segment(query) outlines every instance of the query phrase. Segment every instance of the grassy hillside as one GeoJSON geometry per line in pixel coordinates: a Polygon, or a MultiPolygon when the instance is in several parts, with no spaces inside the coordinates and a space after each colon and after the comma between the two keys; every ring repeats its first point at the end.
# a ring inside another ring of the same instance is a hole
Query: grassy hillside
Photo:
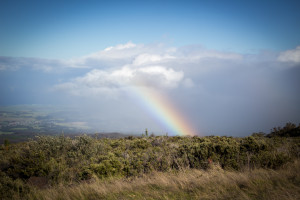
{"type": "Polygon", "coordinates": [[[224,171],[218,165],[214,165],[207,170],[189,169],[183,171],[173,172],[155,172],[130,179],[122,179],[102,180],[96,179],[89,183],[83,183],[70,187],[56,187],[43,190],[35,190],[27,197],[30,199],[48,200],[53,199],[128,199],[147,199],[151,200],[174,199],[182,200],[191,199],[238,199],[242,200],[253,199],[268,199],[272,200],[299,199],[300,195],[300,175],[296,169],[300,169],[300,160],[288,164],[279,170],[261,169],[256,169],[249,171],[224,171]]]}
{"type": "Polygon", "coordinates": [[[270,136],[266,137],[262,134],[255,134],[251,137],[240,138],[212,136],[204,137],[169,137],[165,136],[147,137],[130,137],[115,139],[103,138],[99,139],[84,135],[73,138],[62,136],[42,136],[27,142],[12,144],[7,143],[0,148],[0,199],[122,199],[241,199],[299,199],[300,186],[299,171],[300,137],[286,137],[270,136]]]}

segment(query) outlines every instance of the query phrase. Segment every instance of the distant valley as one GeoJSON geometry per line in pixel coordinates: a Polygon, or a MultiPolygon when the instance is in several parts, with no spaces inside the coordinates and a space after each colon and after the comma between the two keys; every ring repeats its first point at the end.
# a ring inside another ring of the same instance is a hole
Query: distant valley
{"type": "MultiPolygon", "coordinates": [[[[70,108],[68,109],[57,106],[26,105],[18,105],[14,106],[0,106],[0,143],[3,143],[5,139],[13,143],[18,142],[25,141],[38,135],[55,135],[64,134],[72,136],[73,135],[78,135],[86,133],[89,134],[94,134],[99,131],[92,128],[88,123],[84,121],[84,118],[70,108]]],[[[119,133],[100,133],[96,135],[99,137],[122,137],[123,135],[119,133]]]]}

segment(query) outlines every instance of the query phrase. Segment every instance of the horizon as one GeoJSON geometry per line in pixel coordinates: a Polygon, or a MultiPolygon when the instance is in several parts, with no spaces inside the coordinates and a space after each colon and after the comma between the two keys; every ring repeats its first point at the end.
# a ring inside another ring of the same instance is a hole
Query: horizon
{"type": "Polygon", "coordinates": [[[13,0],[0,2],[0,106],[25,105],[49,105],[67,111],[70,106],[73,112],[72,121],[81,122],[92,128],[106,132],[143,132],[146,128],[152,133],[175,135],[197,135],[202,136],[212,134],[220,135],[243,136],[256,132],[268,133],[271,128],[284,125],[288,122],[300,124],[300,95],[299,91],[300,79],[300,2],[291,0],[285,1],[199,1],[90,1],[86,3],[79,1],[39,1],[31,0],[25,2],[13,0]]]}

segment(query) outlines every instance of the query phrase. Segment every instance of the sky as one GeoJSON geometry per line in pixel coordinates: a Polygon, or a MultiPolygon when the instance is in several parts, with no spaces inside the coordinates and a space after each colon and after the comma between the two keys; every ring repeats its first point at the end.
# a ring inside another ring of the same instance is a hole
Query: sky
{"type": "Polygon", "coordinates": [[[63,105],[72,106],[86,117],[87,122],[97,130],[139,133],[145,129],[158,134],[179,134],[178,129],[198,135],[223,135],[242,136],[261,131],[268,133],[274,126],[282,126],[287,122],[300,123],[300,11],[300,2],[296,0],[224,1],[210,0],[186,1],[100,1],[73,1],[0,0],[0,105],[36,104],[45,105],[63,105]]]}

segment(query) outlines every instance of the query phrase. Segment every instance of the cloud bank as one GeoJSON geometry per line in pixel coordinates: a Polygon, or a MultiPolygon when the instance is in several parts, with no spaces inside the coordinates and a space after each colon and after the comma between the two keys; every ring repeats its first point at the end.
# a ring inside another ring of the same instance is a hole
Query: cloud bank
{"type": "MultiPolygon", "coordinates": [[[[101,51],[84,56],[67,60],[62,60],[35,58],[0,57],[1,93],[5,94],[0,103],[4,104],[13,99],[19,98],[18,103],[23,104],[22,100],[30,96],[40,97],[47,96],[47,103],[51,103],[50,99],[67,104],[73,104],[85,112],[99,129],[107,131],[138,131],[146,128],[162,134],[165,130],[140,107],[138,107],[134,99],[127,92],[129,87],[149,87],[162,93],[176,105],[201,134],[221,134],[242,135],[249,134],[254,131],[266,131],[274,126],[281,125],[289,121],[296,123],[300,123],[299,108],[300,97],[299,93],[300,57],[300,47],[282,52],[262,52],[258,54],[243,54],[211,50],[198,46],[169,47],[163,44],[136,44],[130,42],[109,47],[101,51]]],[[[43,98],[32,98],[29,102],[43,104],[43,98]]]]}

